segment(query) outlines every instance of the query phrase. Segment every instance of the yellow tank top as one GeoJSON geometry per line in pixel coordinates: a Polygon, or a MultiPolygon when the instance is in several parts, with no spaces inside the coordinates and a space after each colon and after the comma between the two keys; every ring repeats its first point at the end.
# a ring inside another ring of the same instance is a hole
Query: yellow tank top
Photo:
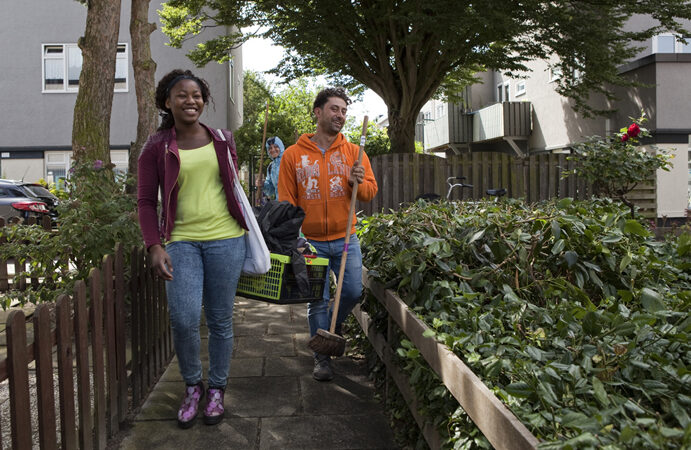
{"type": "Polygon", "coordinates": [[[180,172],[178,178],[179,189],[174,227],[172,231],[170,241],[206,241],[227,239],[242,236],[245,231],[229,213],[213,142],[201,148],[186,150],[180,150],[180,172]]]}

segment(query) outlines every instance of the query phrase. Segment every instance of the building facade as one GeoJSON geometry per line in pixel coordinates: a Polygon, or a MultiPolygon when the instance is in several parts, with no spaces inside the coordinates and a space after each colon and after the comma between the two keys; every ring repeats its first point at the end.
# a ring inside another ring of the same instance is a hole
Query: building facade
{"type": "MultiPolygon", "coordinates": [[[[87,8],[74,0],[35,0],[6,3],[0,16],[0,61],[4,73],[0,80],[0,95],[5,106],[0,123],[0,178],[57,181],[68,173],[72,158],[71,140],[74,103],[77,96],[82,59],[77,41],[84,34],[87,8]]],[[[234,52],[230,62],[223,64],[211,63],[203,68],[196,68],[185,55],[192,46],[226,30],[221,28],[210,32],[206,31],[187,43],[183,49],[175,49],[166,45],[167,37],[160,31],[161,25],[156,10],[160,8],[161,1],[151,1],[149,21],[156,24],[157,28],[151,35],[152,58],[157,63],[156,80],[174,68],[191,69],[210,84],[213,101],[204,111],[202,121],[214,127],[222,127],[234,130],[242,123],[242,57],[240,49],[234,52]]],[[[110,130],[111,158],[117,170],[127,170],[130,143],[135,140],[138,116],[132,64],[131,42],[129,32],[130,2],[123,2],[121,14],[110,130]]]]}
{"type": "MultiPolygon", "coordinates": [[[[590,136],[605,136],[631,123],[630,117],[639,117],[643,110],[649,119],[645,125],[652,134],[652,144],[673,154],[670,172],[658,171],[656,183],[657,217],[684,218],[691,203],[691,91],[685,87],[691,77],[691,38],[680,43],[671,34],[656,36],[643,45],[643,49],[619,70],[624,75],[647,86],[632,88],[619,88],[614,91],[619,99],[614,105],[602,102],[593,106],[604,109],[617,109],[614,113],[606,117],[586,118],[572,110],[573,103],[556,92],[554,86],[560,74],[550,69],[547,61],[535,61],[530,64],[531,71],[512,79],[499,72],[490,71],[480,74],[482,82],[468,87],[464,93],[465,105],[458,105],[432,100],[422,108],[419,121],[424,131],[418,134],[426,152],[435,153],[474,151],[501,151],[521,156],[541,152],[569,152],[572,145],[583,141],[590,136]]],[[[641,27],[641,23],[632,22],[627,25],[632,28],[641,27]]]]}

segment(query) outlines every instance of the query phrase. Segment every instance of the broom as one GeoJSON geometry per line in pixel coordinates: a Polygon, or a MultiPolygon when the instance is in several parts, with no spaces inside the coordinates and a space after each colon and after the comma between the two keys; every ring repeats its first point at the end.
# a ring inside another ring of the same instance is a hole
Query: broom
{"type": "MultiPolygon", "coordinates": [[[[343,251],[342,254],[332,315],[329,331],[322,329],[318,329],[316,334],[309,340],[308,346],[315,352],[323,355],[334,356],[342,356],[345,350],[346,340],[335,333],[336,322],[338,314],[344,274],[348,250],[348,246],[350,234],[351,221],[355,211],[355,205],[358,188],[359,183],[355,182],[353,188],[351,198],[343,251]]],[[[358,156],[358,163],[361,163],[365,145],[368,117],[364,116],[358,156]]]]}

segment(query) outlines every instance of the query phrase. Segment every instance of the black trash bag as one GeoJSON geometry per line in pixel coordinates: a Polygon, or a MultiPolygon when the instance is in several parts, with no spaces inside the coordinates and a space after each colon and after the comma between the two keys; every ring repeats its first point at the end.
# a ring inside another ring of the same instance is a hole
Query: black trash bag
{"type": "Polygon", "coordinates": [[[293,205],[287,201],[281,201],[269,200],[261,209],[258,216],[258,222],[265,241],[270,252],[286,255],[291,257],[291,265],[299,292],[302,297],[308,297],[310,293],[310,286],[304,257],[297,249],[297,243],[300,231],[305,215],[304,211],[301,207],[293,205]]]}

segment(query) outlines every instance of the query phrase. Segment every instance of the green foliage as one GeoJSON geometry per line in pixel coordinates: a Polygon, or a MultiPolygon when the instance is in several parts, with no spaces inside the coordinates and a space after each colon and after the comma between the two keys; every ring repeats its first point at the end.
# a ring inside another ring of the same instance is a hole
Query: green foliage
{"type": "MultiPolygon", "coordinates": [[[[240,163],[245,163],[249,161],[251,154],[257,158],[257,168],[260,155],[267,101],[269,102],[269,117],[267,125],[267,138],[273,136],[279,136],[286,146],[291,145],[296,142],[295,135],[315,131],[311,113],[311,108],[318,89],[310,86],[307,80],[303,79],[290,84],[277,92],[258,74],[247,70],[244,75],[243,110],[243,124],[234,134],[240,163]]],[[[265,167],[268,158],[264,151],[265,167]]]]}
{"type": "MultiPolygon", "coordinates": [[[[287,53],[274,72],[290,80],[304,76],[326,76],[334,83],[351,88],[366,85],[384,100],[392,117],[390,135],[394,152],[412,152],[415,121],[420,108],[440,89],[453,100],[483,70],[499,70],[512,75],[526,72],[531,60],[550,60],[563,74],[555,83],[558,93],[575,100],[576,109],[586,114],[598,112],[588,100],[596,92],[612,98],[612,86],[633,84],[616,69],[638,51],[633,45],[667,30],[682,37],[690,34],[680,24],[691,17],[691,4],[683,0],[619,0],[608,2],[582,2],[531,0],[514,0],[482,3],[452,0],[418,0],[363,2],[335,0],[264,0],[256,3],[239,0],[171,0],[161,16],[173,46],[180,46],[185,36],[197,34],[202,27],[224,25],[243,29],[250,23],[263,30],[263,34],[285,48],[287,53]],[[655,25],[643,30],[630,31],[629,18],[634,15],[653,16],[655,25]]],[[[219,38],[189,56],[198,64],[227,58],[229,49],[247,37],[238,35],[235,39],[219,38]]]]}
{"type": "MultiPolygon", "coordinates": [[[[378,155],[390,153],[391,146],[386,129],[378,126],[374,122],[369,122],[367,128],[367,132],[365,148],[365,152],[370,158],[378,155]]],[[[347,140],[359,146],[362,130],[362,124],[355,124],[353,123],[345,133],[347,140]]]]}
{"type": "Polygon", "coordinates": [[[103,257],[114,252],[116,242],[122,243],[126,249],[141,242],[136,210],[136,198],[125,193],[126,184],[135,182],[126,175],[114,173],[112,164],[104,167],[101,161],[77,163],[71,170],[71,177],[66,181],[68,196],[58,205],[59,225],[55,230],[47,231],[37,226],[16,225],[0,230],[7,239],[7,243],[0,247],[0,259],[16,257],[20,263],[29,262],[29,270],[16,275],[31,278],[38,278],[41,282],[38,287],[31,287],[22,292],[14,292],[20,301],[36,303],[55,300],[60,293],[70,292],[75,280],[87,279],[89,270],[93,267],[100,267],[103,257]]]}
{"type": "Polygon", "coordinates": [[[563,176],[577,175],[583,178],[593,185],[597,194],[621,201],[630,208],[632,217],[634,216],[634,205],[625,197],[639,184],[654,181],[658,169],[669,170],[669,155],[653,147],[650,153],[640,146],[640,139],[651,136],[647,130],[640,126],[647,120],[643,114],[639,119],[632,119],[633,123],[629,126],[610,136],[603,138],[596,136],[591,138],[585,142],[574,146],[574,155],[566,159],[578,162],[577,167],[570,171],[564,171],[563,176]]]}
{"type": "MultiPolygon", "coordinates": [[[[691,362],[691,318],[691,235],[685,234],[667,241],[657,241],[641,223],[628,217],[627,210],[607,199],[580,202],[564,199],[533,205],[510,199],[499,202],[413,204],[399,212],[367,218],[360,233],[365,263],[374,278],[397,291],[404,301],[431,327],[436,338],[452,349],[548,448],[685,448],[691,445],[691,394],[689,382],[691,362]]],[[[460,412],[449,415],[444,395],[431,382],[415,348],[401,341],[399,355],[414,387],[423,386],[429,418],[449,439],[448,448],[468,444],[468,448],[482,448],[482,441],[460,443],[459,439],[478,435],[460,412]]]]}

